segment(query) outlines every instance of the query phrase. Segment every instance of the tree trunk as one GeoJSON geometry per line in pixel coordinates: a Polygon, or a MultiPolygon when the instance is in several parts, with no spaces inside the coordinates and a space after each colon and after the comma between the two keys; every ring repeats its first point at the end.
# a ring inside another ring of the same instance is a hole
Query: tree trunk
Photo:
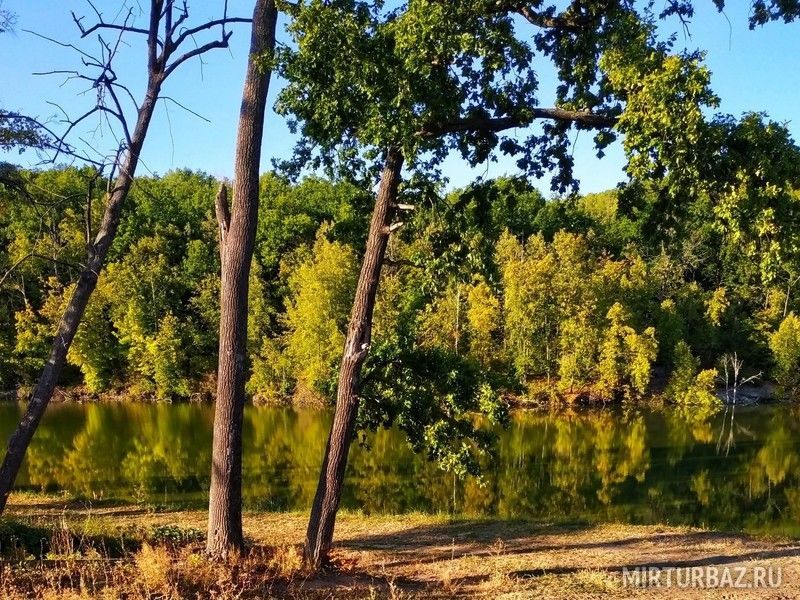
{"type": "Polygon", "coordinates": [[[99,275],[119,224],[121,211],[133,180],[140,154],[156,104],[162,80],[161,75],[150,75],[146,97],[138,111],[137,123],[131,137],[130,144],[119,168],[119,174],[109,195],[99,231],[91,247],[86,267],[82,271],[59,324],[49,357],[41,373],[34,391],[30,398],[24,415],[8,443],[7,451],[0,469],[0,515],[4,509],[26,451],[56,387],[70,347],[90,298],[96,286],[99,275]]]}
{"type": "Polygon", "coordinates": [[[260,62],[274,50],[277,13],[274,0],[257,0],[254,10],[250,49],[241,105],[234,169],[233,204],[232,214],[228,215],[225,193],[218,196],[217,213],[220,220],[221,271],[219,354],[217,392],[214,424],[207,549],[212,556],[226,557],[229,552],[243,548],[241,483],[242,475],[242,434],[245,391],[249,275],[255,240],[259,199],[259,172],[266,102],[272,70],[260,62]]]}
{"type": "Polygon", "coordinates": [[[396,200],[404,156],[399,149],[391,148],[387,153],[369,231],[365,253],[358,282],[345,343],[339,378],[335,413],[325,453],[318,485],[312,508],[305,544],[305,557],[310,566],[315,569],[320,568],[327,559],[332,543],[336,515],[340,500],[348,454],[356,420],[359,401],[361,368],[369,350],[373,314],[380,275],[391,230],[391,218],[396,200]]]}

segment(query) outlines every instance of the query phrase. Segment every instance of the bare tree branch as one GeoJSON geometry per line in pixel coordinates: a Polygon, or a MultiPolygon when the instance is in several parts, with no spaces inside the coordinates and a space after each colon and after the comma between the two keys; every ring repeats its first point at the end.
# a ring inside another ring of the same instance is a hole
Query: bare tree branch
{"type": "MultiPolygon", "coordinates": [[[[233,23],[251,23],[253,19],[241,17],[227,17],[225,18],[219,19],[207,22],[199,26],[183,30],[174,42],[174,47],[178,47],[188,38],[202,31],[218,26],[222,26],[233,23]]],[[[223,29],[223,39],[230,37],[223,29]]]]}
{"type": "MultiPolygon", "coordinates": [[[[16,112],[0,110],[0,122],[12,123],[17,122],[26,123],[26,131],[30,138],[22,144],[35,148],[54,151],[59,154],[67,155],[98,167],[102,167],[104,162],[93,159],[79,152],[71,145],[44,123],[33,117],[16,112]]],[[[61,109],[56,103],[49,103],[61,109]]],[[[0,138],[0,146],[4,140],[0,138]]],[[[54,162],[48,159],[47,163],[54,162]]],[[[20,143],[17,139],[16,143],[20,143]]]]}
{"type": "MultiPolygon", "coordinates": [[[[158,67],[158,37],[161,9],[163,5],[162,0],[151,0],[150,22],[148,32],[148,69],[151,74],[160,70],[158,67]]],[[[165,44],[164,51],[166,52],[167,49],[165,44]]]]}
{"type": "MultiPolygon", "coordinates": [[[[102,21],[102,15],[95,9],[96,14],[98,15],[99,21],[93,25],[87,28],[83,24],[84,17],[78,17],[73,10],[71,13],[73,20],[81,32],[81,37],[86,37],[90,35],[94,32],[102,29],[117,30],[121,32],[137,33],[146,35],[150,34],[148,30],[123,24],[110,23],[102,21]]],[[[131,16],[133,10],[131,7],[127,15],[131,16]]],[[[91,2],[88,3],[94,8],[91,2]]]]}
{"type": "Polygon", "coordinates": [[[0,285],[2,285],[9,276],[20,266],[26,261],[32,258],[43,260],[68,267],[79,271],[85,268],[85,265],[72,263],[32,252],[30,252],[15,262],[0,278],[0,285]]]}
{"type": "Polygon", "coordinates": [[[175,33],[185,20],[188,18],[189,14],[187,3],[188,2],[184,1],[182,3],[181,13],[175,21],[172,27],[168,32],[168,36],[171,40],[174,37],[175,33]]]}
{"type": "Polygon", "coordinates": [[[215,48],[227,48],[232,32],[227,32],[222,39],[209,42],[199,47],[187,52],[176,59],[164,70],[164,77],[168,77],[174,70],[184,62],[190,59],[201,55],[215,48]]]}
{"type": "Polygon", "coordinates": [[[125,120],[123,109],[114,89],[113,85],[111,85],[111,81],[105,81],[104,84],[116,107],[116,112],[112,112],[117,118],[122,127],[125,137],[126,143],[129,147],[131,144],[131,137],[126,118],[125,120]]]}
{"type": "MultiPolygon", "coordinates": [[[[72,13],[72,17],[83,38],[102,30],[116,31],[116,40],[109,42],[99,35],[97,39],[100,45],[99,58],[72,44],[63,42],[35,32],[30,33],[63,47],[72,49],[78,52],[85,67],[98,70],[99,74],[86,74],[76,70],[55,70],[37,73],[43,75],[61,74],[66,76],[65,82],[72,80],[87,81],[97,93],[96,106],[74,120],[58,107],[64,116],[65,130],[60,136],[50,132],[52,143],[46,147],[54,151],[54,155],[49,162],[54,162],[60,156],[66,154],[99,166],[105,162],[77,154],[75,150],[66,140],[79,124],[95,114],[101,114],[100,127],[110,126],[110,117],[120,124],[124,142],[120,146],[130,147],[133,133],[126,118],[126,111],[122,101],[124,96],[126,106],[129,101],[139,112],[139,106],[129,88],[119,82],[112,65],[126,33],[148,35],[148,73],[162,82],[183,63],[214,49],[227,47],[232,33],[225,30],[226,24],[251,22],[249,18],[228,17],[226,0],[222,18],[211,20],[189,28],[179,29],[189,17],[188,5],[186,1],[178,3],[173,0],[152,0],[148,30],[134,25],[134,9],[130,8],[123,12],[122,22],[107,21],[92,0],[86,0],[96,17],[96,23],[89,25],[85,23],[85,17],[72,13]],[[178,50],[182,43],[200,33],[216,27],[222,27],[221,37],[207,42],[172,59],[172,55],[178,50]],[[163,38],[159,37],[162,20],[164,29],[163,38]],[[118,90],[125,92],[122,98],[118,90]]],[[[158,97],[170,101],[197,117],[207,121],[209,120],[170,97],[158,97]]]]}
{"type": "Polygon", "coordinates": [[[173,103],[182,109],[202,120],[208,123],[213,122],[208,118],[187,107],[170,96],[161,95],[160,99],[164,101],[169,101],[173,103]]]}

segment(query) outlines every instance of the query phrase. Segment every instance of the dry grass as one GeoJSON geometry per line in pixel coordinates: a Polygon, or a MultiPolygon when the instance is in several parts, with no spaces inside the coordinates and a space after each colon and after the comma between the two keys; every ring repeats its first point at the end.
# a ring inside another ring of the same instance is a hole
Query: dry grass
{"type": "Polygon", "coordinates": [[[3,554],[11,559],[0,565],[0,597],[15,600],[23,598],[124,598],[128,599],[227,598],[490,598],[664,598],[676,596],[676,589],[624,589],[620,575],[622,568],[640,565],[727,566],[766,564],[783,569],[783,586],[777,590],[680,590],[679,598],[800,598],[800,545],[790,540],[752,538],[680,527],[618,525],[557,525],[519,521],[458,520],[428,515],[379,516],[343,513],[338,520],[334,571],[313,576],[303,570],[301,548],[307,516],[299,513],[247,513],[244,528],[251,544],[247,554],[223,564],[211,561],[203,554],[202,535],[206,517],[204,511],[148,511],[136,506],[89,506],[48,496],[13,496],[5,523],[0,523],[3,554]],[[11,534],[20,534],[18,541],[11,543],[11,534]]]}

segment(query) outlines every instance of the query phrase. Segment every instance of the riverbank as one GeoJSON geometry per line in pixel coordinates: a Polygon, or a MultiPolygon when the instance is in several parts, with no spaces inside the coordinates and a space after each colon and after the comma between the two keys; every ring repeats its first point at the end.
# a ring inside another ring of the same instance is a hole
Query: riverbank
{"type": "Polygon", "coordinates": [[[17,556],[0,567],[0,596],[7,598],[180,598],[184,597],[251,598],[449,598],[453,597],[554,598],[726,598],[738,590],[722,589],[633,588],[623,585],[622,570],[641,566],[714,567],[731,569],[763,567],[781,570],[781,587],[744,590],[748,598],[787,598],[800,596],[800,542],[787,539],[750,537],[683,527],[576,523],[559,525],[530,521],[465,520],[418,514],[386,517],[343,512],[337,523],[335,570],[313,577],[302,570],[300,551],[307,515],[303,513],[246,513],[244,525],[252,550],[237,568],[211,564],[202,554],[202,537],[207,515],[202,511],[153,511],[134,505],[77,503],[52,496],[15,494],[0,525],[4,554],[17,556]]]}
{"type": "MultiPolygon", "coordinates": [[[[509,409],[515,410],[546,409],[556,407],[612,405],[621,404],[620,400],[601,400],[599,395],[590,387],[568,392],[559,389],[556,383],[542,379],[531,382],[525,394],[503,393],[503,399],[509,409]]],[[[132,390],[124,387],[112,388],[102,392],[91,392],[83,385],[56,387],[52,402],[59,403],[91,404],[95,403],[112,404],[126,403],[131,404],[149,404],[166,403],[153,394],[132,390]]],[[[765,381],[758,384],[745,384],[735,391],[718,386],[713,392],[722,404],[750,405],[792,399],[779,395],[775,382],[765,381]]],[[[254,406],[308,408],[322,409],[331,406],[331,401],[321,396],[308,393],[304,393],[279,399],[251,398],[250,401],[254,406]]],[[[664,393],[666,380],[662,373],[655,373],[650,392],[635,402],[640,405],[661,405],[665,403],[664,393]]],[[[175,401],[179,403],[213,404],[216,391],[214,380],[210,377],[189,397],[175,401]]],[[[0,402],[18,403],[26,402],[32,391],[31,386],[23,386],[16,389],[0,391],[0,402]]]]}

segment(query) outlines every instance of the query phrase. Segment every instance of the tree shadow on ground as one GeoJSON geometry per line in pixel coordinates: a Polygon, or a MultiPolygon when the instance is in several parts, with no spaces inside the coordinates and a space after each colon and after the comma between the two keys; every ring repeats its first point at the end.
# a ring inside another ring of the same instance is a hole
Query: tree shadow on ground
{"type": "Polygon", "coordinates": [[[348,548],[373,550],[402,548],[409,550],[423,550],[432,546],[449,545],[454,541],[459,545],[466,545],[490,543],[500,538],[507,542],[543,535],[562,534],[592,528],[592,523],[581,521],[573,521],[566,523],[540,523],[521,520],[477,520],[458,520],[432,525],[422,525],[394,532],[380,532],[337,541],[337,546],[348,548]]]}
{"type": "Polygon", "coordinates": [[[337,542],[337,546],[356,551],[386,551],[399,557],[383,564],[388,568],[416,564],[429,564],[465,556],[484,557],[517,555],[582,550],[620,549],[637,545],[659,543],[677,547],[686,547],[711,542],[721,542],[742,537],[732,533],[699,531],[667,533],[655,533],[650,535],[613,537],[609,539],[589,539],[570,541],[571,536],[589,532],[596,526],[587,522],[574,522],[563,524],[538,523],[523,521],[495,521],[475,520],[416,527],[397,532],[381,533],[354,537],[337,542]]]}
{"type": "Polygon", "coordinates": [[[657,527],[650,528],[651,533],[635,528],[606,528],[588,523],[549,524],[524,521],[499,521],[473,520],[414,527],[395,532],[380,532],[354,536],[338,542],[337,547],[352,552],[381,553],[374,561],[387,573],[412,574],[401,586],[412,585],[421,576],[428,581],[454,561],[482,559],[487,569],[479,568],[471,573],[458,573],[450,583],[464,590],[475,589],[491,579],[500,570],[509,580],[524,580],[548,576],[569,576],[589,570],[614,574],[639,568],[686,568],[716,565],[722,566],[755,561],[800,558],[800,543],[778,543],[729,532],[697,531],[658,531],[657,527]],[[426,576],[416,569],[427,565],[426,576]],[[525,568],[527,562],[541,567],[525,568]],[[489,567],[494,560],[497,568],[489,567]]]}

